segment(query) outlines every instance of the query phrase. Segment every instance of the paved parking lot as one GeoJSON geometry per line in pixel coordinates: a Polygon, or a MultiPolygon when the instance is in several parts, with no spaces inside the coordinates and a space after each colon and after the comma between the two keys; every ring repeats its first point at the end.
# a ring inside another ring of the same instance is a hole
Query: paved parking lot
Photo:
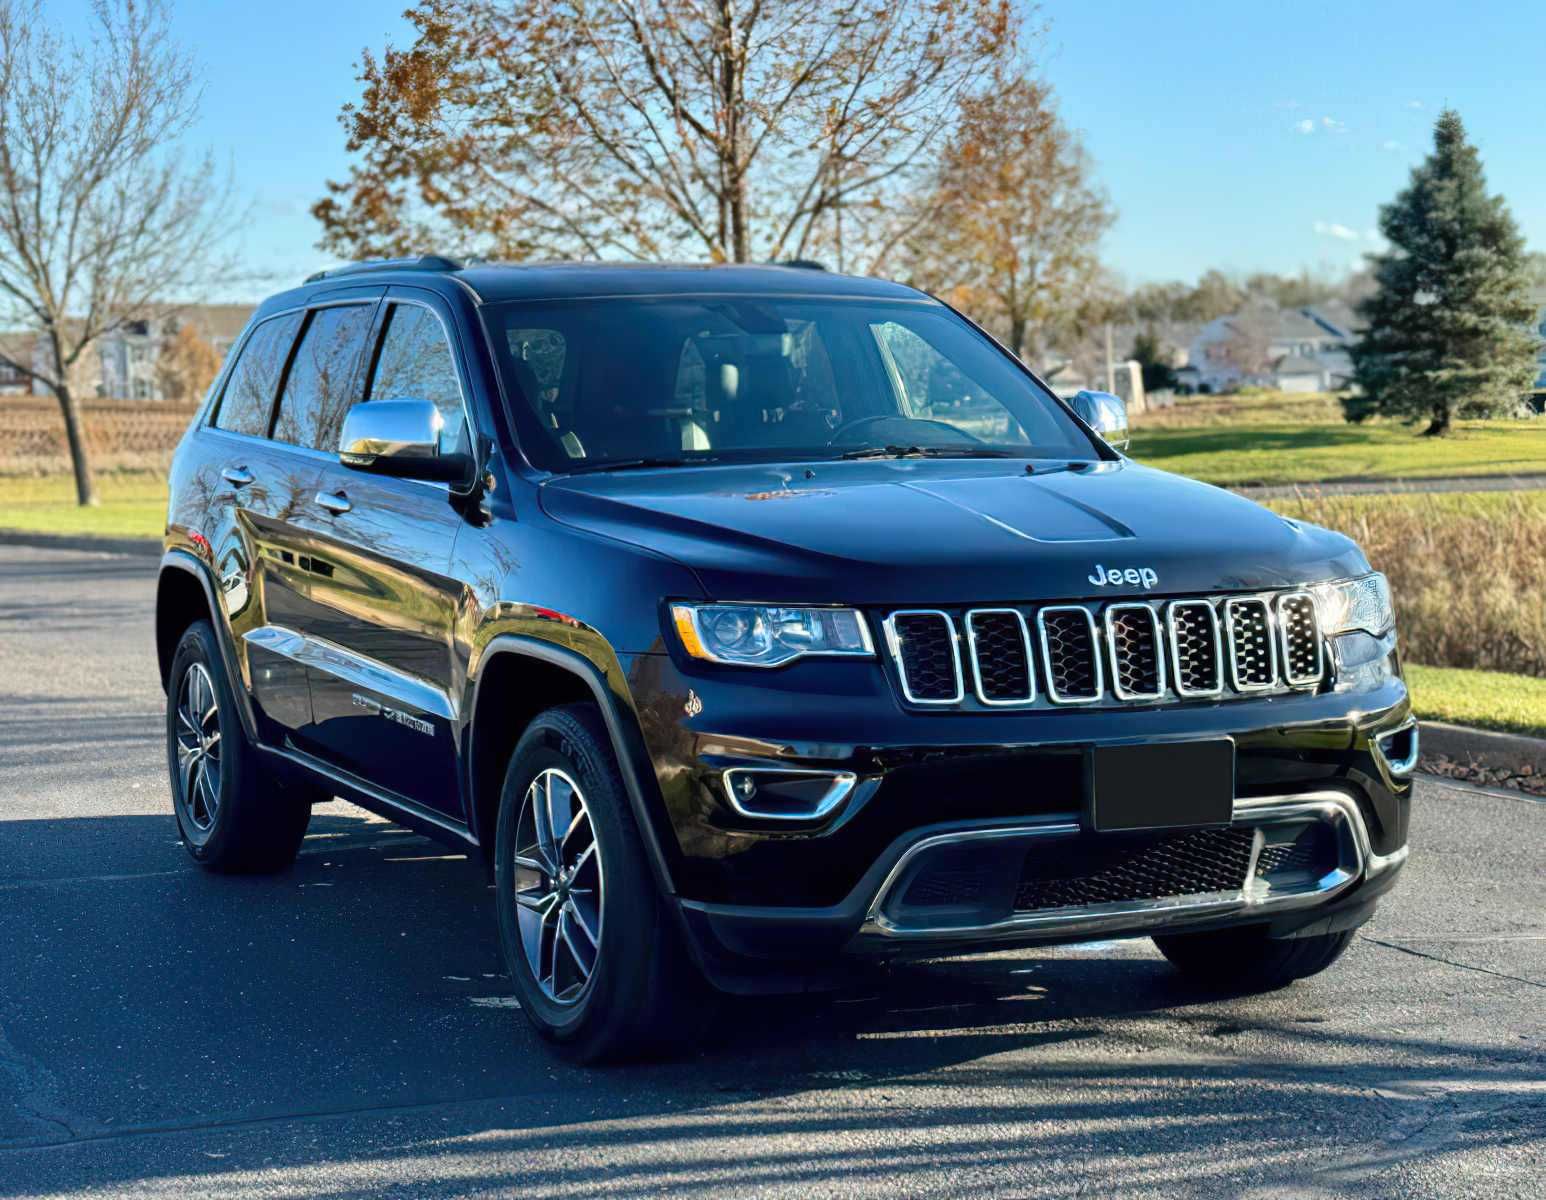
{"type": "Polygon", "coordinates": [[[1337,969],[1269,997],[1218,999],[1188,991],[1146,941],[1005,954],[900,969],[837,1001],[733,1003],[713,1042],[682,1063],[580,1070],[552,1058],[509,1006],[483,874],[435,845],[342,803],[319,809],[297,868],[276,879],[220,879],[194,869],[176,843],[166,787],[150,624],[154,561],[0,546],[0,1195],[347,1196],[421,1194],[919,1195],[1542,1196],[1546,1167],[1546,803],[1421,784],[1406,877],[1337,969]]]}

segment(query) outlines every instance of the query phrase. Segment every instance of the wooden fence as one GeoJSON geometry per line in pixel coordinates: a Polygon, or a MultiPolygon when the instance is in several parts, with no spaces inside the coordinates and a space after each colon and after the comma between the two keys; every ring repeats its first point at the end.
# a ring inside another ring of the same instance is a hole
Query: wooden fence
{"type": "MultiPolygon", "coordinates": [[[[119,400],[91,400],[82,405],[87,440],[96,470],[166,471],[171,455],[196,410],[196,404],[119,400]]],[[[0,396],[0,475],[43,475],[70,471],[70,464],[63,422],[57,402],[52,397],[0,396]]]]}

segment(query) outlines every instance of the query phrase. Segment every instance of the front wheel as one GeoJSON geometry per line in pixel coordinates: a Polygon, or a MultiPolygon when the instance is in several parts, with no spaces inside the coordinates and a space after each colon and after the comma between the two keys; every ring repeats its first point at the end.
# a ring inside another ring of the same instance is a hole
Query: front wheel
{"type": "Polygon", "coordinates": [[[1271,991],[1325,970],[1337,960],[1351,942],[1356,930],[1290,939],[1270,939],[1264,926],[1199,933],[1155,936],[1153,940],[1162,954],[1187,976],[1208,987],[1234,991],[1271,991]]]}
{"type": "Polygon", "coordinates": [[[544,712],[530,724],[510,760],[501,794],[495,852],[496,895],[501,947],[523,1010],[541,1034],[579,1062],[634,1057],[682,1048],[704,1027],[710,991],[689,958],[657,892],[617,765],[598,713],[592,706],[576,705],[544,712]]]}

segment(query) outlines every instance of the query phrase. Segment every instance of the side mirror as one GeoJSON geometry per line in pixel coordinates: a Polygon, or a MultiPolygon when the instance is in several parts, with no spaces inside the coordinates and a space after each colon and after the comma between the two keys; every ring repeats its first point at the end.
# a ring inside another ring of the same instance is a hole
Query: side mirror
{"type": "Polygon", "coordinates": [[[1121,398],[1111,393],[1081,390],[1069,402],[1076,414],[1114,448],[1125,453],[1130,441],[1126,407],[1121,398]]]}
{"type": "Polygon", "coordinates": [[[472,476],[472,458],[464,454],[441,455],[439,446],[444,419],[436,406],[428,400],[403,399],[365,402],[354,406],[345,416],[339,444],[340,462],[354,469],[396,477],[457,483],[464,482],[472,476]]]}

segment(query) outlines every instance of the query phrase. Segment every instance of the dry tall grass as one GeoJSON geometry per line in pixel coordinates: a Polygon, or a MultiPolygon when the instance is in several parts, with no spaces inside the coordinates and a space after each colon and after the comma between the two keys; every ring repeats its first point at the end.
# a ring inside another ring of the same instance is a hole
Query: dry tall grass
{"type": "Polygon", "coordinates": [[[1438,666],[1486,669],[1546,677],[1546,498],[1539,493],[1497,493],[1487,494],[1350,497],[1307,496],[1298,501],[1273,505],[1285,513],[1347,533],[1362,546],[1374,566],[1389,577],[1396,604],[1402,646],[1408,660],[1438,666]]]}

